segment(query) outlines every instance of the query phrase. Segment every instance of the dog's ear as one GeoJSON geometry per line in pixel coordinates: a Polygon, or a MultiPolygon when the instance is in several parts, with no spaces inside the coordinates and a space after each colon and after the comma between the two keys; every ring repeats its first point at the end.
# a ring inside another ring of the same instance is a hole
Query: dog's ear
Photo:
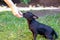
{"type": "Polygon", "coordinates": [[[34,19],[38,19],[38,16],[34,15],[33,16],[34,19]]]}

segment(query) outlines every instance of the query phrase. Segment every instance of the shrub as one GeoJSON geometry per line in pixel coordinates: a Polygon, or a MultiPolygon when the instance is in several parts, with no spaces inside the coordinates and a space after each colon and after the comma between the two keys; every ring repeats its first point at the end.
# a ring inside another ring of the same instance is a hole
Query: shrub
{"type": "Polygon", "coordinates": [[[22,3],[28,4],[31,0],[21,0],[22,3]]]}

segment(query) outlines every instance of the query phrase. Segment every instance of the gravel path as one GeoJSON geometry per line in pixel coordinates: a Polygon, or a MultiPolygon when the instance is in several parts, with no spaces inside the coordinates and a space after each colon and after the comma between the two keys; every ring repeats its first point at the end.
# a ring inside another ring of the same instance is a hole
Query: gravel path
{"type": "Polygon", "coordinates": [[[48,15],[52,15],[60,13],[60,9],[55,9],[57,10],[43,10],[37,11],[33,11],[31,12],[40,17],[43,16],[48,15]]]}

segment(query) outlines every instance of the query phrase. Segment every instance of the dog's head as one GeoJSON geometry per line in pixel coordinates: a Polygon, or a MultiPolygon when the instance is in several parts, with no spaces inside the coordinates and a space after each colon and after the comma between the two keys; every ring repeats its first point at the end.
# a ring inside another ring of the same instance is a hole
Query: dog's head
{"type": "Polygon", "coordinates": [[[35,15],[31,13],[33,12],[25,12],[27,13],[23,13],[23,17],[27,19],[28,20],[36,19],[39,18],[35,15]]]}

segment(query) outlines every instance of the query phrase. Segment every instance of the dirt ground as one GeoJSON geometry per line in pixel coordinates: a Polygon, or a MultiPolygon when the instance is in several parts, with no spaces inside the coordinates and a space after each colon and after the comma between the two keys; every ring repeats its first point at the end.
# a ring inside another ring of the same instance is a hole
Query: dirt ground
{"type": "Polygon", "coordinates": [[[32,13],[40,17],[43,16],[48,15],[52,15],[60,13],[60,9],[55,9],[57,10],[45,10],[35,11],[31,11],[32,13]]]}

